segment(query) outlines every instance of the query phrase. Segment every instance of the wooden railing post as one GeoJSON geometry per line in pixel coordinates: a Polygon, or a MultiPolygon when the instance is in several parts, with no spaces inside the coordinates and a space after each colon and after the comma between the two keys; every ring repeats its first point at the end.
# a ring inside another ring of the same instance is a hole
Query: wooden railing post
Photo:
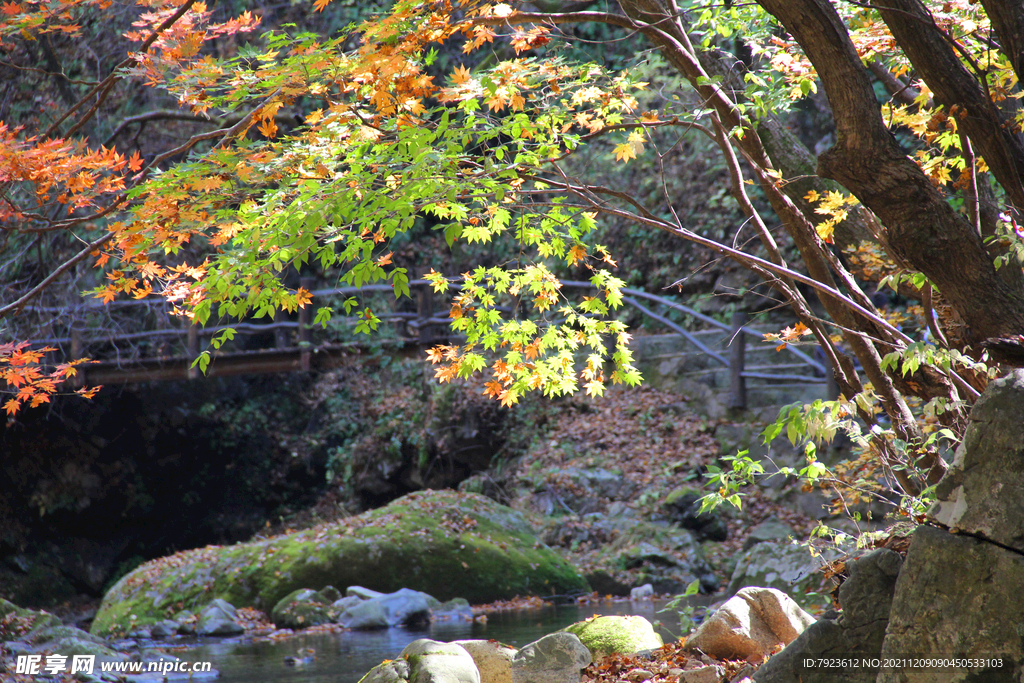
{"type": "Polygon", "coordinates": [[[198,366],[193,366],[194,362],[199,355],[199,337],[198,332],[199,328],[197,324],[193,323],[188,327],[186,345],[187,343],[187,354],[188,360],[187,375],[187,379],[191,380],[199,378],[200,373],[198,366]]]}
{"type": "MultiPolygon", "coordinates": [[[[275,346],[278,349],[283,349],[290,346],[289,331],[287,328],[279,327],[274,330],[275,346]]],[[[274,319],[274,323],[283,323],[288,321],[287,312],[279,309],[275,314],[274,319]]]]}
{"type": "Polygon", "coordinates": [[[744,410],[747,406],[746,381],[743,375],[745,367],[745,335],[742,329],[749,319],[748,315],[740,310],[732,313],[731,326],[729,369],[730,373],[730,394],[729,405],[730,409],[744,410]]]}
{"type": "MultiPolygon", "coordinates": [[[[307,305],[298,309],[298,343],[300,350],[301,369],[308,372],[311,368],[312,336],[312,317],[314,302],[310,301],[307,305]]],[[[311,277],[301,277],[300,282],[300,287],[308,291],[312,292],[315,286],[315,280],[311,277]]]]}
{"type": "Polygon", "coordinates": [[[418,328],[419,342],[424,345],[432,345],[434,336],[433,333],[433,326],[428,322],[433,316],[433,288],[427,284],[420,287],[418,294],[418,328]]]}

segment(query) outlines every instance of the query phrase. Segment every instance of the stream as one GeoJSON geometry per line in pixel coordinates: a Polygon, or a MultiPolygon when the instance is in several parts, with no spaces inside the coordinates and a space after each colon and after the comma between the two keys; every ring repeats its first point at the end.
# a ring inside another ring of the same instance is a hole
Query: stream
{"type": "Polygon", "coordinates": [[[667,643],[678,638],[680,621],[674,611],[659,613],[666,600],[558,605],[488,614],[487,622],[437,622],[421,630],[398,628],[375,631],[305,634],[274,642],[257,642],[229,639],[212,642],[207,638],[195,646],[169,648],[169,652],[186,661],[209,661],[220,674],[219,683],[356,683],[372,668],[385,659],[394,659],[408,643],[421,638],[448,641],[463,639],[493,639],[516,647],[520,647],[571,624],[595,615],[640,615],[652,622],[660,622],[665,625],[658,629],[667,643]],[[286,665],[283,660],[305,647],[316,650],[316,661],[301,667],[286,665]]]}

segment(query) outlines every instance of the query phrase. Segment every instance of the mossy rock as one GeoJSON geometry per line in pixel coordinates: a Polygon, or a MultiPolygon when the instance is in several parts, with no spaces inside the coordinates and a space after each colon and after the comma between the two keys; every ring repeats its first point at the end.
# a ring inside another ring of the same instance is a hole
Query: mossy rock
{"type": "Polygon", "coordinates": [[[46,612],[37,611],[19,607],[13,603],[0,598],[0,642],[23,639],[28,633],[61,626],[61,621],[56,617],[46,612]]]}
{"type": "Polygon", "coordinates": [[[598,616],[571,625],[562,630],[577,636],[590,652],[595,662],[609,654],[631,654],[660,647],[664,644],[662,637],[654,631],[652,624],[642,616],[598,616]]]}
{"type": "Polygon", "coordinates": [[[75,655],[92,655],[107,661],[121,661],[128,659],[126,655],[113,650],[105,645],[96,643],[82,638],[63,638],[46,644],[45,651],[67,656],[69,661],[75,655]]]}
{"type": "Polygon", "coordinates": [[[300,589],[291,593],[277,603],[271,611],[271,620],[277,628],[298,629],[330,623],[336,615],[330,609],[332,601],[324,604],[324,596],[309,589],[300,589]]]}
{"type": "Polygon", "coordinates": [[[126,632],[134,615],[136,625],[152,625],[181,610],[221,597],[237,607],[253,607],[268,611],[292,591],[315,586],[365,586],[385,593],[408,587],[445,600],[460,596],[472,602],[486,602],[531,594],[561,594],[588,591],[587,583],[573,567],[536,539],[522,514],[481,496],[450,491],[424,491],[407,495],[383,508],[293,534],[225,547],[213,546],[187,551],[146,563],[124,577],[108,591],[93,622],[91,632],[103,636],[126,632]]]}

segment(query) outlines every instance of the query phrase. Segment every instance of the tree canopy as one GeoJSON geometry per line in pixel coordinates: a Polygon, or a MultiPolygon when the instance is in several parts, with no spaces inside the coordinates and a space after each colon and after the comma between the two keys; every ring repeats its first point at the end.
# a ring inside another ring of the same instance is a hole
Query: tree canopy
{"type": "MultiPolygon", "coordinates": [[[[773,336],[782,345],[813,337],[829,360],[842,397],[786,412],[774,431],[827,439],[843,428],[858,435],[865,449],[861,469],[881,473],[901,492],[915,496],[943,475],[940,438],[960,438],[970,405],[999,367],[1024,360],[1024,251],[1019,222],[1024,200],[1024,90],[1024,6],[1014,0],[834,0],[758,0],[757,4],[627,0],[593,11],[591,3],[400,2],[354,26],[313,33],[290,23],[262,33],[257,13],[214,11],[196,0],[149,0],[134,7],[98,0],[22,1],[3,4],[0,34],[7,68],[42,72],[58,84],[59,99],[39,111],[9,109],[0,128],[0,224],[9,274],[0,314],[9,319],[12,341],[1,348],[4,378],[16,391],[6,411],[45,401],[74,367],[47,368],[18,334],[18,321],[40,294],[87,263],[104,277],[92,291],[103,300],[160,295],[191,320],[259,317],[307,305],[309,292],[284,285],[282,271],[312,267],[352,286],[387,281],[398,297],[409,294],[410,272],[392,262],[392,242],[421,222],[455,242],[475,244],[510,235],[519,246],[516,257],[459,274],[431,272],[436,291],[450,291],[452,325],[465,341],[430,351],[440,381],[486,371],[488,393],[508,406],[528,391],[601,393],[608,382],[636,383],[625,325],[613,315],[622,298],[613,255],[599,242],[602,220],[626,220],[702,246],[757,273],[793,310],[799,322],[773,336]],[[730,175],[730,193],[748,219],[729,240],[694,232],[676,212],[668,184],[641,197],[596,179],[586,158],[595,153],[642,174],[662,174],[685,136],[697,133],[715,144],[730,175]],[[569,59],[566,44],[582,26],[609,26],[607,37],[652,53],[645,66],[619,72],[569,59]],[[82,49],[83,33],[109,20],[133,46],[117,65],[92,76],[66,74],[57,49],[82,49]],[[785,126],[790,109],[813,97],[831,114],[835,138],[816,155],[785,126]],[[918,324],[880,310],[864,284],[874,281],[920,303],[918,324]],[[570,301],[559,288],[558,265],[586,268],[598,295],[570,301]],[[158,119],[190,127],[184,139],[140,143],[126,134],[158,119]],[[49,247],[53,266],[25,269],[27,253],[49,247]],[[41,53],[46,68],[29,65],[41,53]]],[[[363,330],[376,328],[377,315],[363,307],[363,330]]],[[[330,0],[315,0],[314,12],[336,11],[330,0]]],[[[232,337],[229,329],[213,339],[215,348],[232,337]]]]}

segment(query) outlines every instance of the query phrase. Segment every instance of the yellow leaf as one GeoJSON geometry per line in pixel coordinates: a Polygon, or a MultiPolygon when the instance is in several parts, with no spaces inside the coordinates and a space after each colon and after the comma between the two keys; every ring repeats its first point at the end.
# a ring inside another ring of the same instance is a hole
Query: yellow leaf
{"type": "Polygon", "coordinates": [[[636,152],[633,145],[628,142],[616,146],[614,150],[616,156],[616,160],[619,161],[627,162],[631,159],[636,158],[636,152]]]}

